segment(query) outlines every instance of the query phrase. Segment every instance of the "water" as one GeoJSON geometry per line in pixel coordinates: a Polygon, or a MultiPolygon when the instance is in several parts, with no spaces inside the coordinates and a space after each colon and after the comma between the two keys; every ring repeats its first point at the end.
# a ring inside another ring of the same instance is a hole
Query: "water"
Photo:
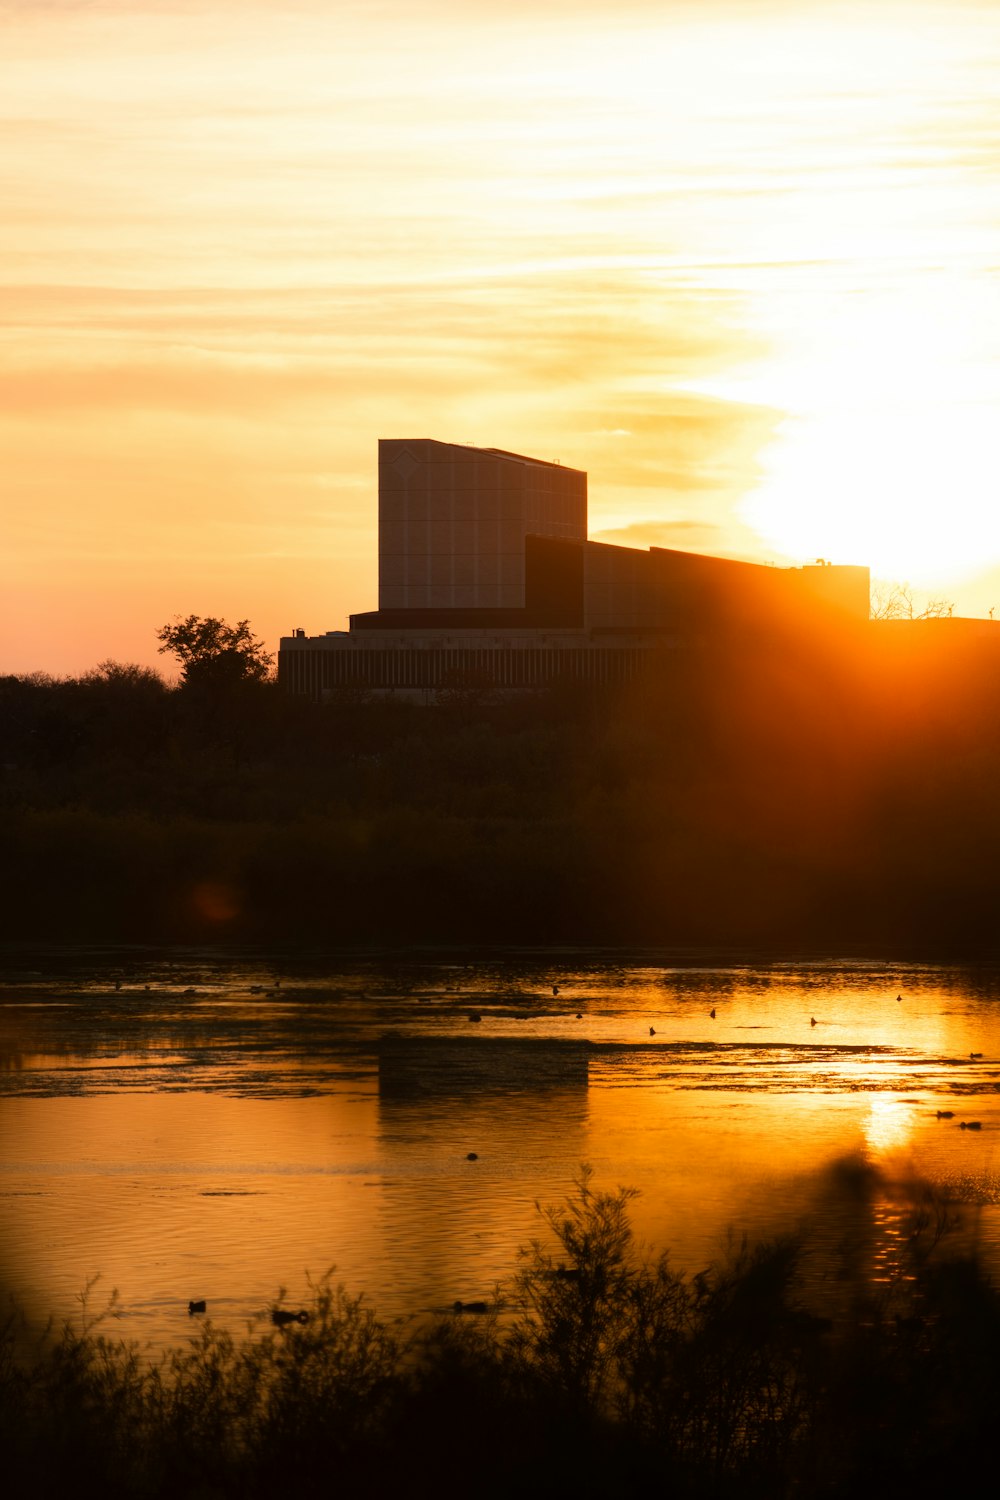
{"type": "Polygon", "coordinates": [[[633,1219],[641,1238],[692,1271],[718,1256],[728,1229],[765,1236],[810,1220],[819,1252],[809,1273],[821,1281],[851,1235],[869,1276],[885,1275],[903,1216],[903,1184],[917,1173],[947,1192],[983,1253],[1000,1262],[1000,970],[865,964],[685,966],[572,954],[504,960],[376,962],[107,953],[25,961],[0,983],[0,1277],[34,1321],[68,1312],[91,1277],[94,1310],[117,1288],[122,1314],[109,1331],[159,1348],[189,1335],[188,1300],[206,1298],[214,1320],[240,1330],[285,1287],[293,1304],[327,1267],[390,1318],[414,1318],[461,1300],[483,1300],[516,1268],[518,1248],[543,1231],[536,1205],[560,1202],[584,1161],[593,1165],[597,1187],[638,1187],[633,1219]],[[859,1238],[855,1176],[842,1163],[871,1163],[881,1175],[859,1238]]]}

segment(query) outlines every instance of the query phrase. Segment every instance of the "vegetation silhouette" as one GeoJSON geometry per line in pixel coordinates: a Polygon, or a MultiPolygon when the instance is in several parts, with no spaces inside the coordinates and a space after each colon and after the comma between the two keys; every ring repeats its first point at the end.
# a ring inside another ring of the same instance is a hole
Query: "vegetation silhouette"
{"type": "Polygon", "coordinates": [[[235,627],[216,617],[190,616],[159,628],[155,634],[161,642],[160,653],[170,653],[180,662],[184,686],[220,692],[237,684],[266,681],[273,668],[274,658],[253,634],[248,620],[238,621],[235,627]]]}
{"type": "MultiPolygon", "coordinates": [[[[27,1347],[12,1318],[0,1343],[0,1432],[10,1493],[62,1494],[85,1473],[93,1492],[122,1497],[233,1496],[319,1495],[380,1496],[406,1491],[423,1495],[644,1494],[653,1489],[684,1497],[924,1494],[974,1485],[992,1433],[997,1389],[1000,1298],[972,1252],[955,1246],[951,1210],[916,1183],[891,1274],[879,1281],[844,1264],[837,1285],[849,1287],[849,1305],[830,1317],[807,1306],[801,1271],[812,1251],[806,1234],[753,1246],[734,1240],[718,1261],[693,1276],[672,1270],[668,1257],[640,1254],[629,1221],[630,1190],[598,1191],[585,1167],[565,1205],[542,1212],[546,1235],[523,1251],[521,1267],[481,1316],[441,1315],[415,1331],[388,1325],[326,1276],[312,1284],[308,1320],[260,1321],[241,1341],[206,1320],[184,1346],[152,1362],[134,1345],[111,1339],[90,1311],[92,1284],[81,1298],[81,1315],[27,1347]]],[[[852,1194],[856,1205],[879,1188],[869,1167],[845,1163],[821,1190],[852,1194]]]]}
{"type": "MultiPolygon", "coordinates": [[[[996,953],[995,893],[1000,857],[1000,676],[994,642],[962,632],[961,621],[931,620],[868,626],[875,634],[833,642],[756,635],[653,653],[647,676],[629,687],[599,691],[561,683],[545,694],[503,699],[466,684],[444,690],[436,707],[388,701],[346,689],[322,704],[286,695],[265,671],[246,621],[244,645],[227,646],[173,688],[144,668],[109,661],[79,678],[0,677],[0,893],[6,933],[40,941],[402,943],[602,943],[624,945],[752,945],[759,951],[878,951],[964,958],[996,953]]],[[[189,632],[224,623],[192,617],[165,630],[189,632]]]]}

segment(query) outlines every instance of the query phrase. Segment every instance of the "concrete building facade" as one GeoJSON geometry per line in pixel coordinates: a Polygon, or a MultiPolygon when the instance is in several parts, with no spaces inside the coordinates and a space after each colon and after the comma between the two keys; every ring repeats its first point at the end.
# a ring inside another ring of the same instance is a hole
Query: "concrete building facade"
{"type": "Polygon", "coordinates": [[[525,606],[525,540],[529,536],[585,541],[587,520],[587,475],[579,471],[496,449],[485,450],[423,439],[379,441],[379,609],[516,608],[525,606]]]}
{"type": "Polygon", "coordinates": [[[499,449],[479,449],[424,439],[381,441],[379,445],[379,609],[350,617],[350,630],[309,637],[303,628],[279,643],[279,679],[288,690],[315,696],[352,688],[430,700],[449,686],[474,682],[503,691],[531,691],[558,681],[608,684],[630,680],[649,664],[650,654],[723,634],[730,637],[762,630],[799,630],[807,620],[836,628],[868,619],[869,569],[816,564],[784,569],[658,548],[641,551],[587,540],[587,474],[499,449]]]}

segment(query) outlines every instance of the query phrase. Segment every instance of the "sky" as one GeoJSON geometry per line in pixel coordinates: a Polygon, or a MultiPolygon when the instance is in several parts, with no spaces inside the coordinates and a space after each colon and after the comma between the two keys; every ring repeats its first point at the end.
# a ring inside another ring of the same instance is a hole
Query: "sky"
{"type": "Polygon", "coordinates": [[[1000,110],[1000,6],[990,3],[622,0],[282,0],[0,0],[0,672],[80,673],[106,659],[158,665],[156,628],[188,613],[246,619],[273,650],[282,634],[345,628],[348,614],[377,605],[377,438],[424,437],[512,449],[589,471],[591,536],[633,546],[663,545],[784,564],[825,559],[857,564],[971,615],[1000,605],[1000,110]]]}

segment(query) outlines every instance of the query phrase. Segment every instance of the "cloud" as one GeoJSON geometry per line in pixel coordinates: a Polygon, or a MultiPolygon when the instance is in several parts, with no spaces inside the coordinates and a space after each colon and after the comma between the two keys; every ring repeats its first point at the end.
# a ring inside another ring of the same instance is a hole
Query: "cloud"
{"type": "MultiPolygon", "coordinates": [[[[236,419],[257,420],[268,412],[274,420],[289,407],[307,408],[313,421],[319,420],[317,406],[376,396],[385,389],[384,372],[374,368],[345,368],[333,364],[317,369],[241,366],[238,361],[191,360],[159,364],[126,364],[75,369],[42,367],[0,375],[0,405],[7,420],[15,416],[45,419],[73,412],[101,413],[108,419],[116,412],[138,410],[181,413],[200,419],[226,414],[236,419]]],[[[442,398],[460,392],[464,386],[463,376],[430,367],[424,373],[425,391],[436,390],[442,398]]]]}

